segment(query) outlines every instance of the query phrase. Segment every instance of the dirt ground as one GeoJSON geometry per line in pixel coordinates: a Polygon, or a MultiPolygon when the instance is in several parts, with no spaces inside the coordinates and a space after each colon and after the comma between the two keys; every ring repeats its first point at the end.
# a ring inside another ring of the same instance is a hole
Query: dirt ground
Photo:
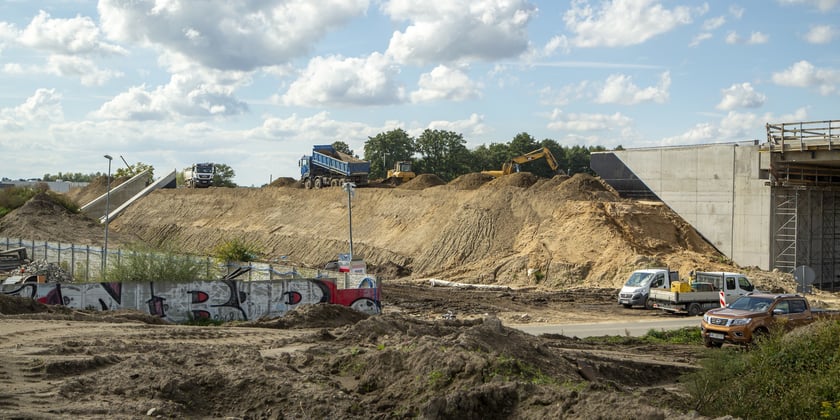
{"type": "MultiPolygon", "coordinates": [[[[679,270],[684,275],[694,269],[744,271],[760,289],[784,292],[796,290],[791,276],[731,264],[662,203],[623,200],[597,178],[581,175],[540,179],[524,172],[496,179],[472,173],[447,183],[429,174],[397,187],[358,188],[353,199],[352,227],[355,249],[381,281],[383,314],[371,317],[337,305],[304,306],[280,318],[213,326],[169,325],[142,313],[77,311],[0,295],[0,347],[5,359],[0,370],[0,418],[375,418],[544,419],[702,418],[689,407],[679,377],[694,370],[706,350],[699,345],[649,345],[631,337],[618,337],[602,345],[559,335],[531,336],[508,326],[519,324],[555,324],[667,317],[660,312],[624,308],[616,303],[617,289],[632,270],[657,266],[679,270]],[[497,287],[493,290],[431,286],[434,279],[497,287]]],[[[131,206],[110,225],[115,246],[137,242],[202,254],[228,239],[243,239],[257,248],[266,261],[281,257],[302,265],[317,268],[346,250],[349,232],[346,194],[337,189],[305,190],[295,180],[279,179],[266,188],[227,188],[159,190],[131,206]]],[[[98,244],[102,227],[82,215],[69,213],[40,197],[0,219],[0,236],[98,244]]],[[[822,306],[836,305],[837,295],[822,293],[813,297],[822,306]]],[[[101,182],[71,196],[96,198],[101,182]]]]}

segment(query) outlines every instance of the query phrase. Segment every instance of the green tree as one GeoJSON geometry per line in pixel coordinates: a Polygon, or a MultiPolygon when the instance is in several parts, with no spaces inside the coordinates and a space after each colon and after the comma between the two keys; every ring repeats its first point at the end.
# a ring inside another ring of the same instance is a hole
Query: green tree
{"type": "Polygon", "coordinates": [[[135,163],[137,164],[132,165],[127,168],[119,168],[114,172],[113,176],[117,178],[126,177],[132,177],[137,175],[141,173],[146,170],[149,170],[149,179],[153,179],[154,175],[154,166],[140,162],[135,163]]]}
{"type": "Polygon", "coordinates": [[[364,146],[364,159],[371,162],[371,177],[377,177],[384,178],[387,174],[387,170],[393,168],[395,162],[400,161],[412,161],[416,150],[416,141],[403,130],[398,128],[384,133],[380,133],[373,137],[369,137],[364,146]]]}
{"type": "Polygon", "coordinates": [[[516,135],[509,144],[509,150],[511,154],[510,158],[523,155],[527,153],[535,150],[541,147],[531,135],[525,132],[523,132],[516,135]]]}
{"type": "Polygon", "coordinates": [[[237,185],[232,181],[235,176],[235,172],[229,165],[221,163],[215,163],[214,165],[215,171],[213,179],[213,186],[222,187],[236,187],[237,185]]]}
{"type": "Polygon", "coordinates": [[[466,141],[461,134],[450,131],[426,129],[416,140],[417,150],[423,156],[418,165],[421,173],[433,173],[445,181],[449,181],[460,175],[467,173],[470,169],[470,159],[472,155],[466,147],[466,141]]]}
{"type": "Polygon", "coordinates": [[[354,154],[353,152],[350,148],[348,144],[342,141],[336,141],[331,144],[331,146],[337,151],[349,155],[353,156],[354,154]]]}

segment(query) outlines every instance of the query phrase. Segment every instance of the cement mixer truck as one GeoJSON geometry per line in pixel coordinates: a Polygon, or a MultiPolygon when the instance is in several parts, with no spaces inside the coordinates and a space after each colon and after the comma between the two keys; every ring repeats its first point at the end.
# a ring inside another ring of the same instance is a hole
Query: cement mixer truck
{"type": "Polygon", "coordinates": [[[183,172],[184,178],[184,185],[188,188],[206,188],[212,186],[214,174],[215,174],[215,165],[212,163],[194,163],[191,167],[185,168],[183,172]]]}

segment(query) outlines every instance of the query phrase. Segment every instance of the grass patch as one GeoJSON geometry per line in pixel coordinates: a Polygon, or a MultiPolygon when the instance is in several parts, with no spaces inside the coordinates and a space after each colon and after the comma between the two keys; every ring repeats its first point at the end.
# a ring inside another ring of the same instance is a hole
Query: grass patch
{"type": "Polygon", "coordinates": [[[239,262],[247,262],[256,261],[261,252],[257,245],[245,241],[237,238],[227,240],[219,244],[214,248],[212,253],[214,257],[221,261],[228,262],[236,261],[239,262]]]}
{"type": "Polygon", "coordinates": [[[130,248],[130,252],[124,254],[119,263],[107,271],[107,280],[114,282],[149,282],[165,280],[169,282],[184,283],[199,280],[201,275],[205,270],[204,263],[200,259],[190,256],[186,256],[167,251],[155,251],[145,247],[135,245],[130,248]]]}
{"type": "Polygon", "coordinates": [[[790,334],[771,334],[756,345],[748,349],[728,347],[708,351],[708,357],[700,361],[703,369],[681,378],[690,396],[691,406],[701,414],[713,417],[724,415],[745,418],[840,418],[840,406],[835,405],[840,393],[840,337],[840,321],[821,321],[790,334]]]}

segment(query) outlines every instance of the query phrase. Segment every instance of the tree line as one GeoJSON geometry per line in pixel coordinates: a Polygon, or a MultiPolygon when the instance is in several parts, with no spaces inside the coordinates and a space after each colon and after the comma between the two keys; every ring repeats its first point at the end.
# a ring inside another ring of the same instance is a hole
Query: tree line
{"type": "MultiPolygon", "coordinates": [[[[590,152],[608,150],[601,146],[563,146],[551,139],[537,140],[526,132],[519,133],[509,143],[492,143],[469,150],[462,134],[451,131],[426,129],[416,139],[402,129],[394,129],[368,138],[364,145],[363,158],[371,163],[370,178],[384,178],[389,169],[393,169],[396,162],[403,161],[411,162],[415,173],[431,173],[448,182],[457,177],[468,173],[486,170],[499,170],[505,162],[533,151],[547,148],[556,159],[560,170],[569,175],[580,173],[595,174],[589,167],[590,152]]],[[[556,174],[543,159],[528,163],[522,170],[544,177],[551,177],[556,174]]],[[[338,141],[331,145],[341,152],[357,156],[344,142],[338,141]]]]}
{"type": "MultiPolygon", "coordinates": [[[[546,147],[556,159],[560,170],[570,176],[580,172],[595,175],[589,166],[591,152],[608,150],[602,146],[563,146],[552,139],[537,140],[526,132],[519,133],[509,142],[493,142],[488,145],[483,144],[472,150],[467,149],[467,143],[462,134],[451,131],[426,129],[416,139],[400,128],[370,136],[365,142],[361,158],[371,163],[370,178],[385,178],[388,170],[393,169],[396,162],[407,161],[412,163],[413,171],[419,174],[427,173],[434,174],[447,182],[464,174],[486,170],[499,170],[503,164],[514,158],[546,147]]],[[[88,182],[105,175],[99,172],[89,174],[60,172],[54,175],[48,173],[43,176],[42,181],[63,180],[77,182],[88,182]]],[[[215,163],[214,186],[237,187],[233,180],[236,172],[227,164],[215,163]]],[[[543,159],[528,163],[522,170],[543,177],[551,177],[556,174],[543,159]]],[[[154,171],[154,166],[139,162],[126,168],[117,168],[114,177],[130,177],[148,169],[154,171]]],[[[354,156],[359,157],[344,141],[336,141],[331,144],[338,151],[354,156]]],[[[178,172],[179,182],[183,182],[183,172],[178,172]]],[[[622,145],[615,148],[622,151],[622,145]]]]}

